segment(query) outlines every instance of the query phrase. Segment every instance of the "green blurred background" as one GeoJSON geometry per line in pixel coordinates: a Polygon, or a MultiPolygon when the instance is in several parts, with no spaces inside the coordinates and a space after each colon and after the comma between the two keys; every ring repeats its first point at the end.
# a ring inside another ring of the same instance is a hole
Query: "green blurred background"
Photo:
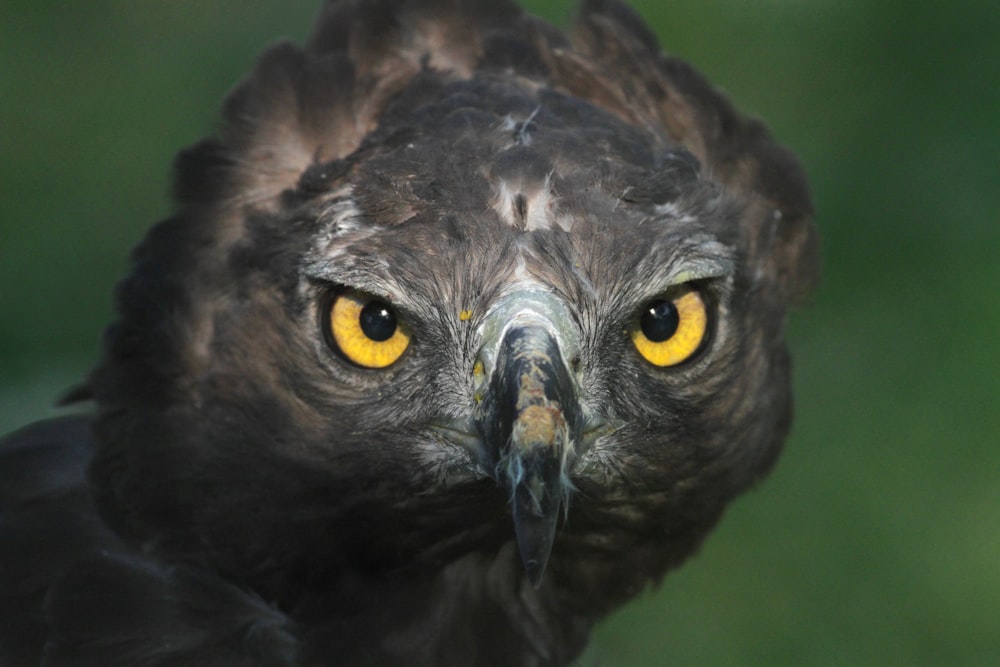
{"type": "MultiPolygon", "coordinates": [[[[736,504],[697,559],[599,627],[586,662],[604,665],[1000,665],[1000,309],[996,293],[1000,283],[1000,5],[993,1],[916,2],[904,0],[646,0],[634,4],[653,24],[667,50],[690,60],[734,97],[742,109],[766,118],[779,138],[799,152],[812,178],[824,242],[825,279],[812,301],[793,315],[790,335],[796,359],[798,418],[786,454],[772,479],[736,504]]],[[[248,70],[262,45],[282,35],[302,40],[317,8],[314,2],[210,0],[76,1],[4,0],[0,5],[0,432],[53,412],[51,404],[95,359],[101,329],[110,317],[112,287],[125,269],[127,252],[150,224],[167,213],[169,168],[174,151],[211,132],[223,93],[248,70]]],[[[565,22],[572,3],[527,3],[553,20],[565,22]]]]}

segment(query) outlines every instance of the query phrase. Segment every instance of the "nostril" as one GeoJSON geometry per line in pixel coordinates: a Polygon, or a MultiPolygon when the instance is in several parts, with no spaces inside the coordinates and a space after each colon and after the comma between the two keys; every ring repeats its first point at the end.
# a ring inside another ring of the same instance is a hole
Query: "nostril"
{"type": "Polygon", "coordinates": [[[575,355],[571,358],[570,363],[571,369],[575,372],[579,372],[581,365],[581,359],[580,355],[575,355]]]}

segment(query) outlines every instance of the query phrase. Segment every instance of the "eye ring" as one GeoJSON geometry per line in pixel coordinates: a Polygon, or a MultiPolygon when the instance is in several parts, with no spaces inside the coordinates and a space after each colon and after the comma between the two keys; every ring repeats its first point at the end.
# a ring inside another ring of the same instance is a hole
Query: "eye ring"
{"type": "Polygon", "coordinates": [[[378,297],[349,289],[335,292],[323,302],[320,319],[327,343],[346,360],[359,367],[371,369],[382,369],[396,363],[410,345],[410,334],[390,303],[378,297]]]}
{"type": "Polygon", "coordinates": [[[630,337],[636,349],[644,359],[655,366],[664,368],[675,366],[691,358],[702,349],[708,333],[708,310],[705,298],[697,289],[688,286],[671,295],[655,299],[644,306],[635,319],[630,331],[630,337]]]}

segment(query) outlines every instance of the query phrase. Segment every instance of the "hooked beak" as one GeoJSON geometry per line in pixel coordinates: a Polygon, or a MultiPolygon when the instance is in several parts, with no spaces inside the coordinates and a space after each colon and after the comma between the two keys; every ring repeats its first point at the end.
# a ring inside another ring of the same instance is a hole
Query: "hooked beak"
{"type": "Polygon", "coordinates": [[[567,474],[576,456],[574,448],[582,429],[581,413],[570,374],[562,358],[558,343],[548,327],[532,322],[511,327],[505,332],[499,346],[479,427],[495,468],[496,479],[510,494],[516,539],[527,576],[535,588],[539,586],[551,552],[560,511],[565,508],[571,487],[567,474]]]}

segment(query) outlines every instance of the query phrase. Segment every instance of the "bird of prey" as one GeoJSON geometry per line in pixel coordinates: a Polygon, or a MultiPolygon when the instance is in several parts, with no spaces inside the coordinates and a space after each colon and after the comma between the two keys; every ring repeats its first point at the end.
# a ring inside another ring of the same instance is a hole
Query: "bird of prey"
{"type": "Polygon", "coordinates": [[[770,470],[790,426],[790,363],[784,336],[786,309],[814,283],[818,261],[809,190],[798,160],[686,63],[665,55],[636,13],[614,0],[586,0],[566,34],[504,0],[333,0],[325,5],[305,46],[273,45],[225,102],[218,134],[180,153],[176,163],[175,210],[137,246],[95,369],[71,398],[93,403],[89,413],[36,423],[8,436],[0,446],[0,662],[5,665],[518,665],[567,665],[581,653],[594,623],[681,563],[700,545],[729,502],[770,470]]]}

